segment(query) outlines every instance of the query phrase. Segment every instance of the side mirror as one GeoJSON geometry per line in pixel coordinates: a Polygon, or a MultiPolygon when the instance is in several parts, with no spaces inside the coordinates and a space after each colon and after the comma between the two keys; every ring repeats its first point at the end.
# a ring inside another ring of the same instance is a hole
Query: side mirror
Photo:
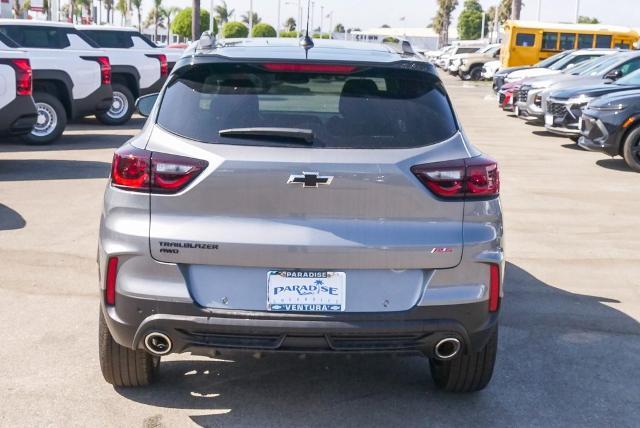
{"type": "Polygon", "coordinates": [[[623,78],[623,73],[621,70],[617,69],[609,72],[604,76],[604,79],[615,80],[620,79],[622,76],[623,78]]]}
{"type": "Polygon", "coordinates": [[[495,58],[499,58],[500,56],[500,50],[499,50],[495,52],[493,56],[495,58]]]}
{"type": "Polygon", "coordinates": [[[142,116],[146,118],[150,115],[152,110],[159,95],[159,93],[154,93],[138,98],[135,105],[138,113],[142,116]]]}

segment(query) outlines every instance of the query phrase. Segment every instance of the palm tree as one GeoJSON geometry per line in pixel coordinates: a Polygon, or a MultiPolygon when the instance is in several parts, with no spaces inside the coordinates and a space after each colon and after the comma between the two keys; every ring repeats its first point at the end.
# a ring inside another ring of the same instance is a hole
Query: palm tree
{"type": "MultiPolygon", "coordinates": [[[[76,0],[76,3],[80,11],[84,8],[87,12],[87,16],[91,21],[92,4],[92,0],[76,0]]],[[[82,13],[79,14],[82,16],[82,13]]]]}
{"type": "Polygon", "coordinates": [[[158,32],[158,27],[164,27],[163,18],[164,20],[164,15],[162,9],[158,9],[155,7],[149,10],[148,14],[143,24],[144,27],[147,28],[154,25],[154,42],[157,42],[158,32]]]}
{"type": "Polygon", "coordinates": [[[438,10],[436,14],[432,19],[431,27],[439,34],[439,46],[448,45],[448,30],[450,26],[452,13],[458,5],[458,0],[438,0],[438,10]]]}
{"type": "Polygon", "coordinates": [[[22,18],[26,17],[27,13],[30,8],[30,0],[23,0],[22,2],[19,0],[15,0],[14,3],[13,9],[14,17],[19,19],[22,18]]]}
{"type": "Polygon", "coordinates": [[[116,7],[116,8],[121,15],[121,25],[124,25],[125,18],[128,11],[128,4],[127,0],[117,0],[116,7]]]}
{"type": "Polygon", "coordinates": [[[107,13],[107,20],[106,18],[107,23],[111,23],[110,17],[112,9],[113,9],[113,0],[104,0],[104,3],[105,9],[107,13]]]}
{"type": "Polygon", "coordinates": [[[235,10],[233,9],[229,9],[226,3],[226,1],[222,1],[222,4],[215,6],[215,12],[217,15],[219,19],[218,20],[220,24],[224,24],[228,22],[230,17],[234,14],[235,10]]]}
{"type": "Polygon", "coordinates": [[[140,32],[141,30],[142,25],[141,18],[141,14],[142,0],[131,0],[131,5],[136,9],[137,13],[138,23],[138,28],[140,32]]]}
{"type": "MultiPolygon", "coordinates": [[[[261,22],[261,18],[258,16],[257,12],[252,12],[253,18],[252,23],[255,27],[255,25],[261,22]]],[[[244,13],[241,18],[243,22],[247,24],[248,26],[250,23],[250,13],[252,13],[248,11],[245,15],[244,13]]]]}
{"type": "Polygon", "coordinates": [[[291,17],[287,19],[285,23],[285,28],[290,32],[295,31],[295,30],[297,26],[296,20],[292,17],[291,17]]]}
{"type": "Polygon", "coordinates": [[[172,17],[176,15],[180,12],[181,8],[174,6],[170,6],[162,9],[163,16],[166,17],[167,21],[167,44],[169,44],[171,39],[171,25],[172,17]]]}
{"type": "Polygon", "coordinates": [[[511,19],[515,20],[519,20],[520,18],[521,11],[522,5],[522,0],[513,0],[512,3],[512,8],[511,19]]]}

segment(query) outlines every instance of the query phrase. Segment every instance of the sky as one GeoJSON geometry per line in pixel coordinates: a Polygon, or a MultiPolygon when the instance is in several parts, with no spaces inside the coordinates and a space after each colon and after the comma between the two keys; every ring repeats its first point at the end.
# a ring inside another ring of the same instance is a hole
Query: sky
{"type": "MultiPolygon", "coordinates": [[[[320,7],[324,6],[325,15],[332,11],[334,12],[333,24],[342,23],[348,28],[359,28],[364,29],[383,25],[411,27],[424,27],[428,25],[436,10],[436,0],[315,0],[314,22],[316,27],[320,25],[320,7]],[[401,21],[402,16],[405,20],[401,21]]],[[[560,22],[573,22],[575,18],[576,1],[580,1],[580,14],[598,18],[601,22],[612,25],[621,25],[640,28],[640,0],[524,0],[521,19],[537,19],[538,2],[541,1],[541,17],[543,21],[560,22]]],[[[278,0],[253,0],[254,10],[267,22],[274,24],[277,20],[278,0]]],[[[297,16],[297,0],[281,0],[281,21],[285,21],[288,16],[297,16]]],[[[240,20],[240,15],[249,9],[250,0],[227,0],[229,7],[236,10],[236,18],[240,20]]],[[[191,0],[163,0],[163,4],[186,7],[191,4],[191,0]]],[[[498,0],[479,0],[485,9],[498,3],[498,0]]],[[[153,0],[143,0],[144,16],[153,3],[153,0]]],[[[459,5],[454,14],[456,18],[462,9],[464,0],[459,0],[459,5]]],[[[201,0],[202,8],[210,9],[210,0],[201,0]]],[[[325,29],[329,24],[329,19],[325,18],[325,29]]],[[[214,0],[215,4],[219,4],[222,0],[214,0]]],[[[306,7],[306,0],[301,1],[306,7]]]]}

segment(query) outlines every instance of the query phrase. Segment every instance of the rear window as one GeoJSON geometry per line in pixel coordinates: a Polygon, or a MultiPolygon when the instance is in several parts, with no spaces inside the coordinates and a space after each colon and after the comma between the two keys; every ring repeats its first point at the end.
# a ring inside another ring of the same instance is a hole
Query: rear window
{"type": "Polygon", "coordinates": [[[534,46],[535,42],[535,34],[527,33],[519,33],[516,37],[516,46],[529,47],[530,47],[534,46]]]}
{"type": "Polygon", "coordinates": [[[98,46],[104,48],[130,48],[134,46],[130,35],[128,32],[118,31],[92,30],[83,30],[81,31],[97,43],[98,46]]]}
{"type": "Polygon", "coordinates": [[[157,123],[170,132],[192,139],[209,143],[253,145],[305,146],[285,138],[221,137],[218,131],[245,128],[274,128],[311,131],[313,135],[312,142],[305,143],[311,148],[407,148],[424,146],[445,140],[455,134],[457,126],[448,98],[439,80],[430,74],[408,70],[367,68],[347,75],[295,72],[268,71],[259,65],[203,64],[178,72],[169,83],[162,98],[157,123]]]}

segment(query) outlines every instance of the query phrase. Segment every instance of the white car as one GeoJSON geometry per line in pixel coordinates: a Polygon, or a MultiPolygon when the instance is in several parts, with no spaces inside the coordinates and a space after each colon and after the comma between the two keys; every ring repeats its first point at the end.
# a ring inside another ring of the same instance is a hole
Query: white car
{"type": "Polygon", "coordinates": [[[494,76],[501,68],[501,61],[497,60],[496,61],[492,61],[485,63],[482,69],[482,72],[481,77],[485,80],[492,80],[494,76]]]}

